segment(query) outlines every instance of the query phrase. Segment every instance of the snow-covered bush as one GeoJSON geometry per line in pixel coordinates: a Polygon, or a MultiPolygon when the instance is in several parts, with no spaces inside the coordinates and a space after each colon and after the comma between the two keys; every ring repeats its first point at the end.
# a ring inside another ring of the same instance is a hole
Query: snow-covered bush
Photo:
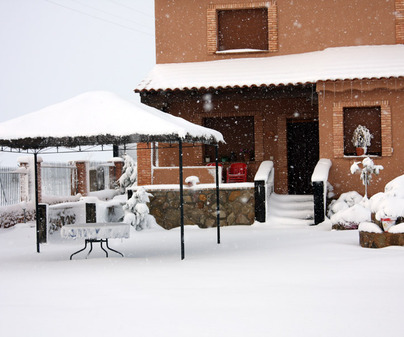
{"type": "Polygon", "coordinates": [[[137,177],[137,166],[136,162],[128,155],[126,154],[123,156],[124,160],[123,173],[119,179],[118,178],[118,182],[121,193],[125,193],[126,189],[136,185],[137,177]]]}
{"type": "Polygon", "coordinates": [[[365,126],[359,125],[358,126],[354,131],[353,135],[352,142],[355,147],[363,148],[366,155],[367,149],[367,147],[371,145],[371,140],[373,136],[370,132],[365,126]]]}
{"type": "Polygon", "coordinates": [[[404,218],[404,174],[394,179],[388,183],[385,187],[385,191],[378,193],[370,198],[369,202],[369,206],[372,212],[374,212],[376,220],[380,220],[383,218],[404,218]]]}
{"type": "Polygon", "coordinates": [[[333,224],[333,228],[339,227],[350,228],[354,228],[357,224],[370,221],[372,212],[375,214],[374,218],[377,223],[384,218],[390,218],[397,219],[397,223],[404,222],[404,174],[389,182],[385,187],[385,192],[380,192],[374,195],[369,199],[363,198],[355,191],[342,194],[338,200],[332,202],[329,207],[328,216],[333,224]]]}
{"type": "Polygon", "coordinates": [[[381,172],[379,171],[384,169],[382,165],[375,165],[373,161],[373,160],[368,157],[365,157],[362,162],[354,162],[351,166],[350,170],[352,175],[353,174],[357,173],[355,172],[360,172],[360,179],[365,187],[365,197],[367,200],[367,186],[369,185],[373,175],[374,174],[378,175],[381,172]],[[362,168],[360,168],[359,164],[362,164],[362,168]]]}
{"type": "Polygon", "coordinates": [[[32,202],[30,203],[20,203],[15,205],[9,206],[0,207],[0,228],[8,228],[13,226],[18,223],[22,223],[28,221],[35,221],[35,206],[32,202]]]}
{"type": "Polygon", "coordinates": [[[329,206],[328,215],[329,219],[330,218],[335,214],[339,212],[347,209],[354,206],[355,204],[359,204],[362,200],[363,198],[359,193],[355,191],[350,191],[352,192],[347,192],[340,195],[340,196],[337,200],[333,200],[329,206]]]}
{"type": "Polygon", "coordinates": [[[146,203],[150,201],[149,197],[152,197],[153,195],[147,192],[143,187],[139,187],[133,194],[131,198],[127,200],[126,204],[123,207],[125,214],[123,222],[130,224],[138,230],[142,230],[146,228],[150,228],[155,222],[154,217],[149,214],[149,209],[146,203]]]}
{"type": "Polygon", "coordinates": [[[353,206],[338,212],[333,215],[330,219],[333,225],[339,225],[340,228],[351,229],[357,229],[360,223],[371,220],[371,210],[360,204],[356,204],[353,206]]]}

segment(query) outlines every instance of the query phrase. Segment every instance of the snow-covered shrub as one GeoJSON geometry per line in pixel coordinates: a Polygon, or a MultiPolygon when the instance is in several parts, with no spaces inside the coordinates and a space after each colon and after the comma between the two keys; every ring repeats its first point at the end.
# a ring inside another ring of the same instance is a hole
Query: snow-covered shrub
{"type": "Polygon", "coordinates": [[[393,197],[404,199],[404,175],[400,175],[402,176],[397,177],[391,181],[387,184],[386,184],[384,193],[388,196],[393,197]]]}
{"type": "Polygon", "coordinates": [[[385,192],[380,192],[374,195],[369,199],[363,198],[356,192],[350,192],[342,194],[338,200],[332,202],[329,207],[328,216],[333,224],[333,229],[337,226],[346,228],[358,223],[369,221],[373,212],[375,215],[374,220],[381,229],[382,227],[378,225],[382,218],[392,218],[398,219],[396,223],[400,223],[404,222],[404,175],[402,175],[389,182],[385,187],[385,192]]]}
{"type": "Polygon", "coordinates": [[[144,187],[140,187],[135,191],[130,199],[128,199],[126,203],[123,207],[125,214],[123,222],[130,224],[138,230],[142,230],[146,228],[150,228],[155,222],[154,217],[149,214],[149,209],[146,203],[150,201],[149,197],[152,197],[153,195],[147,192],[144,187]]]}
{"type": "Polygon", "coordinates": [[[354,206],[355,204],[359,204],[362,200],[363,198],[359,193],[355,191],[350,191],[352,192],[347,192],[340,195],[340,196],[337,200],[333,200],[329,206],[328,214],[327,214],[330,219],[334,214],[354,206]]]}
{"type": "Polygon", "coordinates": [[[360,223],[371,220],[371,210],[360,204],[356,204],[353,206],[338,212],[333,215],[330,219],[332,223],[334,228],[336,227],[339,229],[357,229],[360,223]]]}
{"type": "Polygon", "coordinates": [[[126,154],[123,156],[124,160],[123,173],[119,179],[118,178],[118,182],[121,193],[125,193],[126,189],[136,185],[137,179],[137,166],[136,162],[128,155],[126,154]]]}
{"type": "Polygon", "coordinates": [[[369,206],[371,210],[375,215],[376,220],[380,220],[383,218],[404,218],[404,174],[394,179],[388,183],[385,187],[385,191],[378,193],[370,198],[369,202],[369,206]]]}
{"type": "Polygon", "coordinates": [[[367,200],[367,186],[369,185],[373,175],[374,174],[378,175],[381,172],[379,171],[384,169],[382,165],[375,165],[373,161],[373,160],[368,157],[365,157],[362,162],[354,162],[351,166],[350,170],[352,175],[353,174],[357,173],[355,172],[360,172],[360,179],[365,187],[365,197],[367,200]],[[362,164],[362,168],[360,168],[359,164],[362,164]]]}
{"type": "Polygon", "coordinates": [[[19,223],[22,223],[28,221],[35,221],[35,205],[32,203],[21,203],[16,205],[0,207],[0,228],[8,228],[13,226],[19,223]]]}

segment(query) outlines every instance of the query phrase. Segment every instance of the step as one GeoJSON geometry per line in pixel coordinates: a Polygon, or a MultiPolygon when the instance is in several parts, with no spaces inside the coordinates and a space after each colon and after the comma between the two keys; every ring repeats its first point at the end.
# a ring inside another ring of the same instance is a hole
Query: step
{"type": "Polygon", "coordinates": [[[270,197],[268,203],[267,219],[272,222],[282,224],[313,224],[314,214],[314,203],[312,195],[282,195],[273,193],[270,197]]]}

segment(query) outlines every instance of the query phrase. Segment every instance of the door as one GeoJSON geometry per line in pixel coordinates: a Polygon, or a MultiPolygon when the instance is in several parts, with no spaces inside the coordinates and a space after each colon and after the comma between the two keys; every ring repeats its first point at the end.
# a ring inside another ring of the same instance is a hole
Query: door
{"type": "Polygon", "coordinates": [[[289,194],[312,194],[311,176],[319,159],[319,142],[318,121],[314,120],[287,120],[287,149],[288,171],[288,190],[289,194]]]}

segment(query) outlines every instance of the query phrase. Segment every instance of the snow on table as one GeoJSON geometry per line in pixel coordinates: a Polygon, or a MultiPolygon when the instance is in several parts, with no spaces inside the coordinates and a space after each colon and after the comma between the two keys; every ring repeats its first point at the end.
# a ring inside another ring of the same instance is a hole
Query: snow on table
{"type": "Polygon", "coordinates": [[[61,236],[64,238],[75,239],[79,238],[91,240],[102,240],[116,238],[129,238],[130,234],[130,225],[125,223],[88,223],[84,224],[76,224],[66,225],[62,227],[61,232],[61,236]]]}

